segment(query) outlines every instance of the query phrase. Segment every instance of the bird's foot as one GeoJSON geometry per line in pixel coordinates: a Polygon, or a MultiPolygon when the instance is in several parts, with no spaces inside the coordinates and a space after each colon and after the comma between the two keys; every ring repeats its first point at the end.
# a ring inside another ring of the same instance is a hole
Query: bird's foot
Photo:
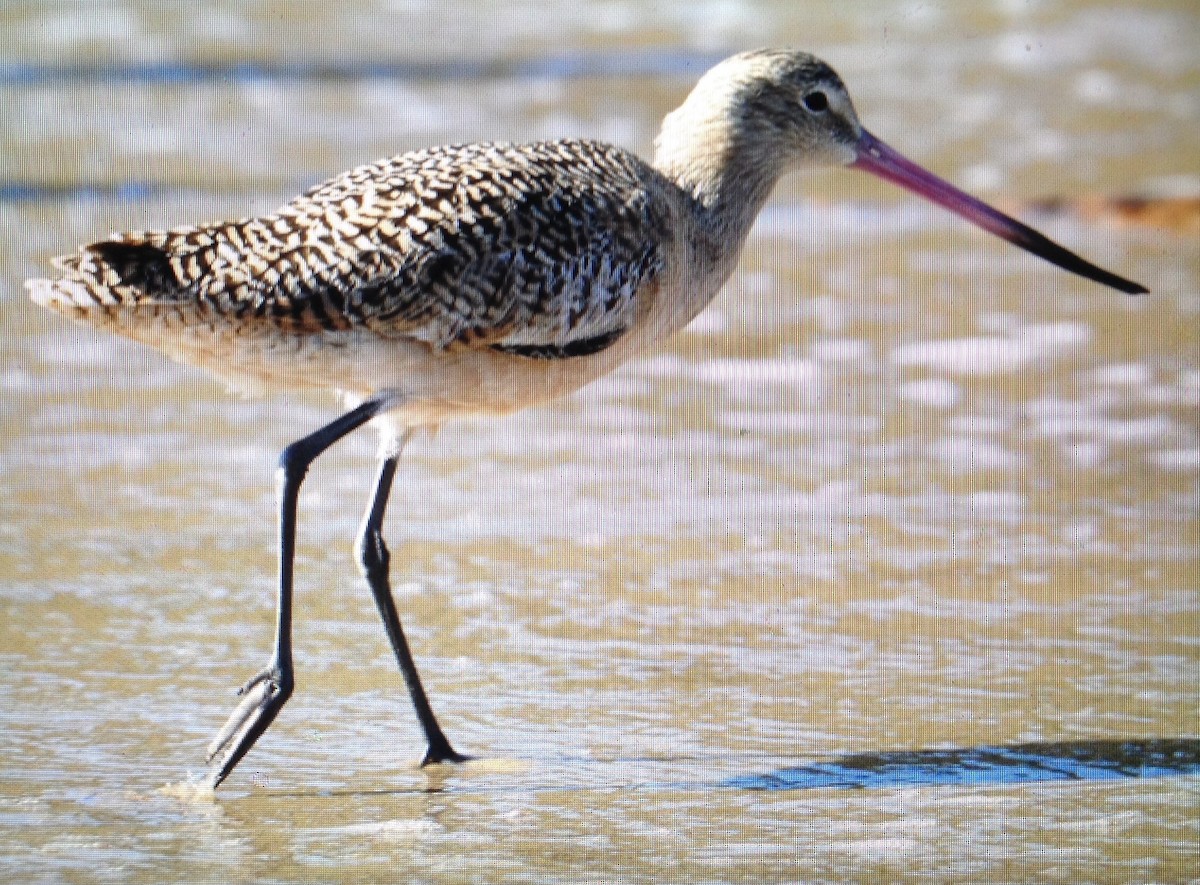
{"type": "Polygon", "coordinates": [[[435,764],[448,763],[454,764],[467,762],[474,757],[459,753],[444,739],[430,743],[420,764],[421,767],[435,764]]]}
{"type": "Polygon", "coordinates": [[[242,699],[208,747],[206,759],[209,765],[207,781],[214,789],[223,781],[268,727],[291,695],[294,685],[292,673],[276,663],[256,674],[237,693],[242,699]]]}

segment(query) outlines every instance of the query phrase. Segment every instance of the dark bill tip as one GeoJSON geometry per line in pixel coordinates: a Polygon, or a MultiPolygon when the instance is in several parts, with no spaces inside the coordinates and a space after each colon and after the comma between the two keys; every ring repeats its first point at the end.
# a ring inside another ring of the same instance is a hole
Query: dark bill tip
{"type": "Polygon", "coordinates": [[[1051,240],[1039,232],[962,191],[912,162],[869,133],[864,129],[857,145],[857,158],[851,165],[887,180],[942,206],[979,227],[1066,270],[1128,294],[1142,294],[1149,291],[1144,286],[1100,268],[1051,240]]]}

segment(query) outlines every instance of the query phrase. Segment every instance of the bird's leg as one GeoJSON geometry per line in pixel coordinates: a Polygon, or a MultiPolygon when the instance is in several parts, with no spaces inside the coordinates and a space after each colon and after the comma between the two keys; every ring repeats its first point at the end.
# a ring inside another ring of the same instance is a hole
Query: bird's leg
{"type": "Polygon", "coordinates": [[[276,630],[273,655],[269,664],[240,689],[241,701],[208,747],[208,782],[214,789],[222,782],[265,731],[291,695],[294,685],[291,643],[291,624],[296,517],[298,492],[308,467],[314,459],[339,440],[367,422],[380,411],[381,403],[371,399],[313,433],[289,445],[280,456],[276,476],[278,512],[279,575],[276,630]]]}
{"type": "Polygon", "coordinates": [[[356,543],[356,556],[360,568],[368,583],[404,679],[428,745],[422,764],[465,761],[469,758],[454,750],[438,723],[421,682],[415,663],[403,632],[390,588],[389,575],[390,555],[382,536],[382,523],[398,460],[398,452],[384,457],[380,462],[374,492],[365,512],[356,543]]]}

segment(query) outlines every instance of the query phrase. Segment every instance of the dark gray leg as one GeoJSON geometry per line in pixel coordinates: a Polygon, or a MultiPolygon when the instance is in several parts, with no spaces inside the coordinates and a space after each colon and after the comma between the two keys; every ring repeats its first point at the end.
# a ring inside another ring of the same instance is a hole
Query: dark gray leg
{"type": "Polygon", "coordinates": [[[276,632],[271,662],[238,692],[243,698],[208,748],[208,781],[214,789],[224,780],[269,726],[292,693],[294,685],[291,643],[291,624],[297,495],[307,469],[314,459],[335,443],[373,418],[382,407],[379,401],[368,401],[317,431],[288,446],[281,455],[276,473],[278,508],[279,575],[276,632]]]}
{"type": "Polygon", "coordinates": [[[432,710],[402,629],[390,587],[389,578],[390,555],[382,536],[382,523],[398,460],[398,453],[384,458],[379,465],[374,493],[365,512],[356,544],[356,556],[361,570],[369,585],[406,684],[415,710],[428,744],[422,765],[444,762],[461,762],[469,758],[455,751],[444,734],[432,710]]]}

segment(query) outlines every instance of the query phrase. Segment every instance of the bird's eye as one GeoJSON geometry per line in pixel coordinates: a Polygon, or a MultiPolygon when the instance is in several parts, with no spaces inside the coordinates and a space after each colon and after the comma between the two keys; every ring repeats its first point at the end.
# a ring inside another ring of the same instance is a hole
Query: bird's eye
{"type": "Polygon", "coordinates": [[[821,91],[813,91],[803,97],[803,103],[808,110],[819,113],[828,109],[829,105],[828,99],[825,93],[821,91]]]}

